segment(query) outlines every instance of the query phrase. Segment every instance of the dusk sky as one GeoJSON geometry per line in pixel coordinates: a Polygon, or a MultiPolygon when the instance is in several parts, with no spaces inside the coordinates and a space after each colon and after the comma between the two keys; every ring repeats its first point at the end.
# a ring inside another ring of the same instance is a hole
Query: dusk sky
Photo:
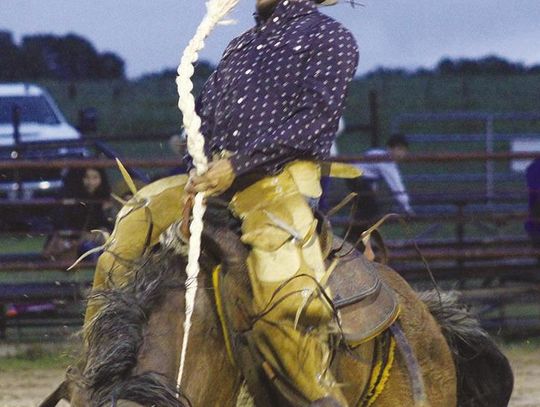
{"type": "MultiPolygon", "coordinates": [[[[421,66],[432,67],[443,57],[478,57],[494,54],[531,65],[540,63],[540,0],[358,0],[365,5],[353,8],[345,2],[322,10],[345,24],[353,33],[360,45],[361,57],[358,75],[380,66],[414,68],[421,66]]],[[[74,32],[90,40],[100,52],[113,51],[126,60],[128,77],[135,77],[146,73],[177,66],[183,49],[194,32],[205,11],[204,0],[0,0],[0,30],[10,30],[18,41],[26,34],[45,33],[63,34],[74,32]]],[[[219,26],[208,41],[201,58],[216,63],[229,40],[251,26],[255,0],[242,0],[232,16],[237,22],[236,26],[219,26]]]]}

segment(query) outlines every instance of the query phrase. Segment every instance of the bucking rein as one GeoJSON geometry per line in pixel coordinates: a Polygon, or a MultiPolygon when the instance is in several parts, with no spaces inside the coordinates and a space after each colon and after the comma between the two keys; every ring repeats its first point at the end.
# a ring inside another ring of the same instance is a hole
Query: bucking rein
{"type": "MultiPolygon", "coordinates": [[[[201,121],[195,110],[195,99],[192,93],[193,85],[191,78],[194,72],[194,64],[197,60],[199,51],[204,48],[204,41],[217,24],[230,24],[231,20],[224,20],[225,16],[236,6],[239,0],[210,0],[206,2],[207,12],[192,38],[184,51],[177,71],[178,75],[176,82],[179,99],[178,106],[182,113],[184,130],[187,136],[187,144],[188,152],[192,158],[197,175],[202,175],[208,170],[208,161],[204,151],[204,137],[200,131],[201,121]]],[[[186,288],[184,332],[177,383],[178,388],[180,388],[183,372],[197,288],[197,279],[199,272],[199,260],[201,245],[201,235],[203,228],[203,217],[205,212],[204,193],[196,193],[193,204],[192,217],[189,227],[189,240],[188,261],[186,269],[187,278],[185,284],[186,288]]]]}

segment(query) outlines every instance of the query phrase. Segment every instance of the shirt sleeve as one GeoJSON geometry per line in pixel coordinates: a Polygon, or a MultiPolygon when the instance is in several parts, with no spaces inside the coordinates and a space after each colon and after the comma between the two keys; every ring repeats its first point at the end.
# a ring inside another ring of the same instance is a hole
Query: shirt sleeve
{"type": "MultiPolygon", "coordinates": [[[[216,68],[208,78],[195,102],[195,110],[201,121],[200,131],[206,140],[205,145],[205,152],[208,158],[211,155],[209,149],[208,151],[209,142],[213,136],[215,124],[215,114],[217,107],[218,95],[218,91],[220,83],[220,71],[221,61],[216,68]]],[[[223,52],[222,59],[241,41],[242,35],[232,40],[223,52]]],[[[193,168],[193,162],[192,158],[186,150],[186,154],[184,157],[188,172],[193,168]]]]}
{"type": "Polygon", "coordinates": [[[222,61],[242,40],[245,34],[233,39],[228,45],[224,51],[220,62],[216,68],[208,78],[195,102],[195,110],[201,121],[201,126],[200,130],[206,140],[210,140],[214,135],[215,120],[214,120],[218,102],[218,91],[221,87],[222,82],[220,74],[222,61]]]}
{"type": "Polygon", "coordinates": [[[206,138],[210,137],[214,123],[214,117],[216,106],[216,96],[215,92],[217,79],[217,71],[214,71],[205,83],[201,92],[195,103],[195,110],[197,114],[201,119],[201,125],[200,130],[203,135],[206,138]]]}
{"type": "Polygon", "coordinates": [[[392,162],[387,162],[385,163],[379,163],[378,167],[381,177],[385,180],[392,192],[395,198],[400,204],[407,214],[413,211],[410,205],[410,200],[402,180],[397,164],[392,162]]]}
{"type": "MultiPolygon", "coordinates": [[[[200,131],[206,140],[210,140],[214,126],[214,117],[216,109],[217,100],[217,96],[216,92],[218,80],[218,70],[216,69],[208,78],[195,102],[195,110],[201,121],[200,131]]],[[[186,168],[188,172],[193,168],[193,161],[187,149],[182,161],[186,164],[186,168]]],[[[206,155],[209,156],[209,153],[207,149],[208,143],[205,142],[206,155]]]]}
{"type": "Polygon", "coordinates": [[[298,158],[323,159],[328,156],[336,132],[339,119],[342,114],[347,87],[354,75],[358,62],[358,51],[355,40],[348,31],[341,27],[335,30],[321,30],[311,48],[306,70],[302,83],[297,105],[291,115],[270,134],[266,134],[253,144],[258,146],[250,151],[239,151],[232,158],[233,167],[237,175],[253,171],[273,173],[279,170],[283,164],[298,158]]]}

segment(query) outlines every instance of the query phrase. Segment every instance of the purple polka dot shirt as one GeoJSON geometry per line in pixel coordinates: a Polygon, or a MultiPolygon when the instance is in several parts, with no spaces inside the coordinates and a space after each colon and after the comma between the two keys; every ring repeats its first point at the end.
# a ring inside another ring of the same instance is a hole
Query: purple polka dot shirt
{"type": "Polygon", "coordinates": [[[311,0],[282,0],[269,18],[263,21],[257,18],[257,25],[235,39],[228,45],[218,66],[205,85],[197,101],[197,111],[202,120],[201,131],[205,137],[207,154],[212,155],[225,150],[233,152],[232,163],[237,176],[251,172],[276,173],[287,162],[296,159],[323,159],[328,156],[343,110],[347,86],[355,73],[358,61],[358,51],[356,43],[350,32],[337,22],[320,12],[311,0]]]}

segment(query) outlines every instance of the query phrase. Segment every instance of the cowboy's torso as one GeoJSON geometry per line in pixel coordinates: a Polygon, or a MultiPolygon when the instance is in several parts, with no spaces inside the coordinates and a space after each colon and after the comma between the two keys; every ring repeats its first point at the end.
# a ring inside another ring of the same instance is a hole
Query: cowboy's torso
{"type": "Polygon", "coordinates": [[[342,110],[346,87],[356,68],[357,50],[354,40],[348,31],[332,19],[318,12],[315,6],[308,0],[292,1],[285,0],[279,4],[270,18],[244,33],[229,44],[218,67],[206,85],[198,101],[198,109],[202,119],[202,131],[207,141],[207,152],[211,154],[224,150],[237,152],[235,169],[240,173],[261,166],[264,172],[275,172],[290,158],[326,158],[335,135],[342,110]]]}

